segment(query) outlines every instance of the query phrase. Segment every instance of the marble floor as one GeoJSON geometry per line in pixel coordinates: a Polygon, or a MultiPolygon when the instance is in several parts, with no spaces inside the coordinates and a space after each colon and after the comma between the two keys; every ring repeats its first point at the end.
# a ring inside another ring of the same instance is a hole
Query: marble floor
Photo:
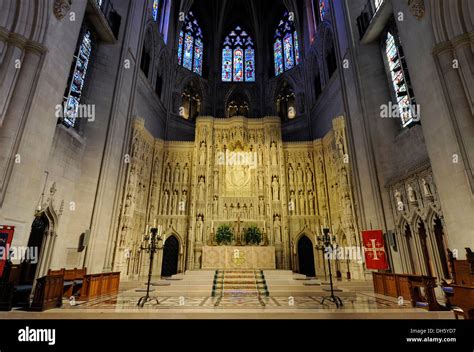
{"type": "Polygon", "coordinates": [[[84,302],[72,302],[64,301],[63,307],[59,309],[54,309],[39,313],[19,311],[4,312],[0,313],[0,319],[37,319],[95,319],[99,318],[132,319],[229,319],[253,318],[268,319],[276,318],[281,319],[454,319],[453,312],[429,312],[423,309],[413,308],[407,301],[400,304],[397,300],[372,293],[357,292],[351,297],[341,297],[344,306],[338,309],[333,303],[326,301],[322,303],[323,296],[268,297],[234,296],[218,298],[209,296],[201,297],[157,296],[159,304],[155,301],[149,302],[142,308],[137,307],[139,296],[137,292],[130,290],[113,296],[100,298],[84,302]]]}

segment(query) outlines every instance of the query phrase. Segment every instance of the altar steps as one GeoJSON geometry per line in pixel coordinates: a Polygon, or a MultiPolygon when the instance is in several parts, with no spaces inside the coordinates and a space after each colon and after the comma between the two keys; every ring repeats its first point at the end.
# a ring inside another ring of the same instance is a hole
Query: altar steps
{"type": "Polygon", "coordinates": [[[267,285],[263,271],[259,270],[216,270],[214,276],[212,294],[213,297],[240,296],[251,296],[255,297],[268,296],[269,294],[267,285]]]}

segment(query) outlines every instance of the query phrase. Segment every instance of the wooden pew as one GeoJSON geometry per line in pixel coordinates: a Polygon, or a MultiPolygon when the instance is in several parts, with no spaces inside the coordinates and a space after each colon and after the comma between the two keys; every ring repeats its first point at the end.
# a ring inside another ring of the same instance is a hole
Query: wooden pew
{"type": "MultiPolygon", "coordinates": [[[[85,268],[79,269],[75,268],[73,269],[61,269],[58,271],[62,271],[64,276],[64,285],[63,296],[68,298],[77,294],[82,286],[84,276],[86,275],[87,269],[85,268]]],[[[48,271],[48,275],[54,272],[59,272],[51,270],[48,271]]]]}
{"type": "Polygon", "coordinates": [[[54,271],[50,271],[48,275],[45,276],[38,279],[35,287],[33,299],[29,310],[36,311],[43,311],[48,309],[57,308],[62,306],[62,302],[64,282],[64,269],[54,271]]]}
{"type": "Polygon", "coordinates": [[[466,319],[474,319],[474,260],[473,255],[470,249],[466,247],[466,256],[467,260],[457,260],[452,256],[450,256],[450,265],[453,278],[451,283],[444,282],[443,288],[447,301],[447,305],[454,311],[457,320],[459,314],[466,319]]]}
{"type": "Polygon", "coordinates": [[[117,294],[119,289],[120,279],[120,272],[114,272],[110,273],[90,274],[84,275],[83,284],[80,293],[79,300],[87,300],[95,298],[102,296],[107,295],[117,294]]]}
{"type": "Polygon", "coordinates": [[[437,302],[434,290],[436,286],[436,278],[434,277],[405,274],[379,273],[373,272],[374,291],[375,293],[387,296],[396,297],[403,297],[403,299],[410,301],[413,307],[418,307],[425,308],[431,311],[434,310],[444,310],[444,308],[437,302]]]}

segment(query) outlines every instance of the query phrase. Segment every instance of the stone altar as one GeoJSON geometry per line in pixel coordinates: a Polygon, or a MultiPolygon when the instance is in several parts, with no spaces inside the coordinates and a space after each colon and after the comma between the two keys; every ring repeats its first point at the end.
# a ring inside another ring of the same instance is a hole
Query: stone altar
{"type": "Polygon", "coordinates": [[[275,246],[204,246],[202,249],[202,269],[276,269],[275,254],[275,246]]]}

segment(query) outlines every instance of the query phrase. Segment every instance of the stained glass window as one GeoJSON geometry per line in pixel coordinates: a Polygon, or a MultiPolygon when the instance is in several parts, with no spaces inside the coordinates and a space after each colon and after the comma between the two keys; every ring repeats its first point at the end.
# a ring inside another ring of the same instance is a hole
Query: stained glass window
{"type": "Polygon", "coordinates": [[[247,82],[251,82],[255,81],[255,75],[254,64],[255,60],[254,49],[252,48],[247,48],[245,51],[245,79],[247,82]]]}
{"type": "Polygon", "coordinates": [[[184,34],[183,31],[181,31],[179,36],[178,47],[178,64],[181,65],[182,65],[182,54],[184,38],[184,34]]]}
{"type": "Polygon", "coordinates": [[[255,52],[253,43],[251,37],[241,27],[237,26],[224,40],[224,46],[222,52],[222,82],[255,82],[255,52]]]}
{"type": "Polygon", "coordinates": [[[192,12],[189,12],[186,18],[178,39],[178,64],[195,73],[202,76],[203,56],[204,51],[202,31],[198,24],[197,20],[194,16],[192,12]]]}
{"type": "Polygon", "coordinates": [[[223,54],[222,75],[222,81],[227,82],[231,82],[232,80],[232,50],[229,48],[224,48],[223,50],[223,54]]]}
{"type": "Polygon", "coordinates": [[[79,111],[79,106],[89,64],[92,51],[92,37],[90,31],[84,30],[82,37],[80,39],[80,45],[78,50],[75,64],[73,70],[70,83],[66,91],[65,97],[63,123],[70,127],[74,127],[79,111]]]}
{"type": "Polygon", "coordinates": [[[292,20],[286,11],[283,18],[280,22],[275,32],[275,40],[273,48],[274,52],[274,58],[275,74],[277,76],[285,71],[290,69],[299,64],[301,59],[299,47],[298,36],[292,20]]]}
{"type": "Polygon", "coordinates": [[[405,127],[412,123],[417,116],[414,108],[416,105],[413,91],[411,87],[408,73],[404,59],[403,51],[400,45],[397,44],[397,40],[392,33],[388,32],[385,41],[385,52],[393,88],[395,94],[398,112],[402,121],[402,126],[405,127]]]}
{"type": "Polygon", "coordinates": [[[319,12],[320,20],[323,21],[324,21],[325,17],[327,13],[328,9],[327,5],[326,0],[319,0],[319,12]]]}
{"type": "Polygon", "coordinates": [[[155,22],[158,21],[158,14],[159,4],[159,0],[154,0],[153,3],[152,11],[152,15],[153,19],[155,22]]]}
{"type": "Polygon", "coordinates": [[[280,40],[276,40],[274,44],[275,67],[275,71],[276,75],[283,73],[283,60],[282,45],[280,40]]]}
{"type": "Polygon", "coordinates": [[[293,34],[294,38],[294,42],[295,60],[295,64],[298,65],[300,61],[300,58],[299,45],[297,32],[295,31],[293,34]]]}
{"type": "Polygon", "coordinates": [[[195,42],[194,53],[194,57],[193,72],[194,72],[200,75],[202,74],[202,66],[203,48],[203,44],[201,39],[197,38],[195,42]]]}

